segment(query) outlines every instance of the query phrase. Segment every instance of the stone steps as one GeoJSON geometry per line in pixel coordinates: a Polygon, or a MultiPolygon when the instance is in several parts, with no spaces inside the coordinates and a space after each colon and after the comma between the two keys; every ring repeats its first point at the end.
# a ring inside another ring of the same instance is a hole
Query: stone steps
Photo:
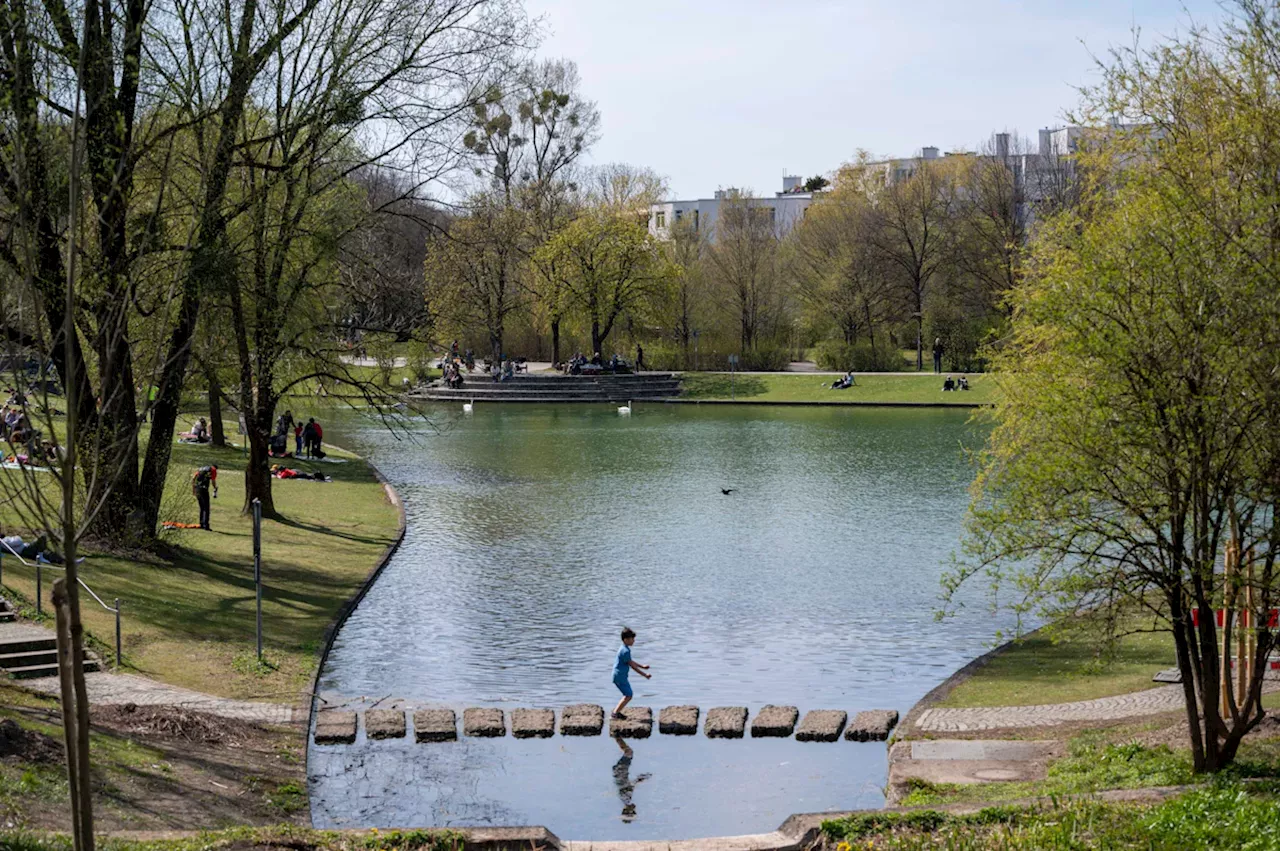
{"type": "MultiPolygon", "coordinates": [[[[845,741],[884,741],[898,720],[896,710],[876,710],[858,713],[846,729],[847,713],[842,710],[810,710],[801,721],[796,706],[769,706],[762,708],[751,725],[751,737],[795,737],[797,741],[838,741],[843,730],[845,741]]],[[[408,719],[412,719],[412,734],[417,742],[453,742],[459,738],[457,713],[453,709],[431,708],[408,711],[400,709],[371,709],[363,714],[368,739],[403,738],[411,734],[408,719]]],[[[549,738],[556,734],[556,712],[550,709],[522,708],[505,713],[502,709],[473,707],[463,710],[463,736],[474,738],[506,737],[509,716],[512,735],[518,738],[549,738]]],[[[324,709],[317,714],[314,738],[316,745],[353,744],[358,736],[360,712],[348,709],[324,709]]],[[[606,716],[603,706],[579,704],[562,708],[560,735],[599,735],[604,731],[606,716]]],[[[708,738],[744,738],[749,710],[743,707],[719,707],[708,710],[703,731],[708,738]]],[[[654,713],[650,707],[628,706],[623,719],[609,719],[609,736],[646,739],[652,734],[654,713]]],[[[701,710],[695,705],[665,707],[660,714],[659,732],[668,735],[696,735],[701,710]]]]}
{"type": "MultiPolygon", "coordinates": [[[[39,632],[21,634],[13,638],[0,638],[0,671],[14,679],[32,679],[58,676],[56,639],[39,637],[39,632]]],[[[85,651],[82,664],[85,672],[94,672],[99,670],[99,662],[85,651]]]]}
{"type": "Polygon", "coordinates": [[[411,398],[437,401],[584,402],[620,402],[636,399],[663,399],[680,395],[680,378],[668,373],[646,373],[641,375],[599,376],[518,376],[508,381],[496,383],[482,375],[467,377],[465,386],[455,389],[436,384],[412,394],[411,398]]]}

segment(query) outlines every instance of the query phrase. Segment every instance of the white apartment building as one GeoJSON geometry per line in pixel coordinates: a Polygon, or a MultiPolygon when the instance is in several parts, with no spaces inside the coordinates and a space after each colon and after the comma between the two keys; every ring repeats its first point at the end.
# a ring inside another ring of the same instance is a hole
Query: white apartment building
{"type": "MultiPolygon", "coordinates": [[[[715,227],[721,206],[734,190],[717,190],[712,198],[702,199],[665,201],[650,206],[649,233],[660,239],[668,238],[672,227],[678,222],[689,220],[695,229],[706,234],[711,242],[715,240],[715,227]]],[[[803,177],[791,175],[783,178],[783,190],[772,197],[758,197],[747,199],[751,206],[769,210],[778,236],[783,237],[798,223],[813,200],[813,193],[803,191],[803,177]]]]}

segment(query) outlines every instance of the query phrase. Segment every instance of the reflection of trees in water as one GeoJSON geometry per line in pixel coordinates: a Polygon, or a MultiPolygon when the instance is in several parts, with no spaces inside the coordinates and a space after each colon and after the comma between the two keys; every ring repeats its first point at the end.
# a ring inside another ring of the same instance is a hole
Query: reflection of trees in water
{"type": "Polygon", "coordinates": [[[506,765],[498,753],[475,753],[476,749],[462,744],[436,747],[416,746],[417,750],[349,747],[337,752],[312,752],[310,782],[313,820],[318,827],[382,827],[510,824],[520,822],[517,812],[487,795],[483,785],[485,775],[503,771],[506,765]]]}

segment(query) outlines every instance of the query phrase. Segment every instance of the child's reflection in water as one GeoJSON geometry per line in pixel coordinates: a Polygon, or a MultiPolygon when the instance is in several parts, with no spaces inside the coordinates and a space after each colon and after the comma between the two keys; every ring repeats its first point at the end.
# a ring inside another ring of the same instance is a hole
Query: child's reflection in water
{"type": "Polygon", "coordinates": [[[621,736],[614,736],[615,740],[622,751],[622,755],[613,767],[614,780],[622,803],[622,820],[628,824],[636,818],[636,808],[632,796],[635,786],[642,782],[651,776],[647,773],[639,775],[633,783],[630,778],[630,769],[633,756],[633,750],[624,740],[621,736]]]}

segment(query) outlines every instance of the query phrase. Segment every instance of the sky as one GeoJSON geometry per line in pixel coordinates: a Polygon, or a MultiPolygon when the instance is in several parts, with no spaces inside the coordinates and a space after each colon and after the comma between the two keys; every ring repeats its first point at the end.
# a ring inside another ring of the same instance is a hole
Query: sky
{"type": "Polygon", "coordinates": [[[1008,129],[1034,139],[1039,128],[1059,125],[1079,101],[1078,86],[1096,81],[1096,60],[1112,47],[1131,43],[1135,23],[1145,43],[1186,30],[1189,20],[1212,22],[1224,14],[1215,0],[895,0],[525,0],[530,14],[541,19],[545,35],[539,55],[573,60],[579,65],[585,96],[599,103],[604,134],[591,153],[592,162],[622,162],[650,167],[669,179],[672,198],[710,197],[716,188],[739,187],[770,195],[781,188],[782,174],[830,174],[862,148],[877,155],[910,156],[929,144],[943,150],[976,149],[995,132],[1008,129]]]}

